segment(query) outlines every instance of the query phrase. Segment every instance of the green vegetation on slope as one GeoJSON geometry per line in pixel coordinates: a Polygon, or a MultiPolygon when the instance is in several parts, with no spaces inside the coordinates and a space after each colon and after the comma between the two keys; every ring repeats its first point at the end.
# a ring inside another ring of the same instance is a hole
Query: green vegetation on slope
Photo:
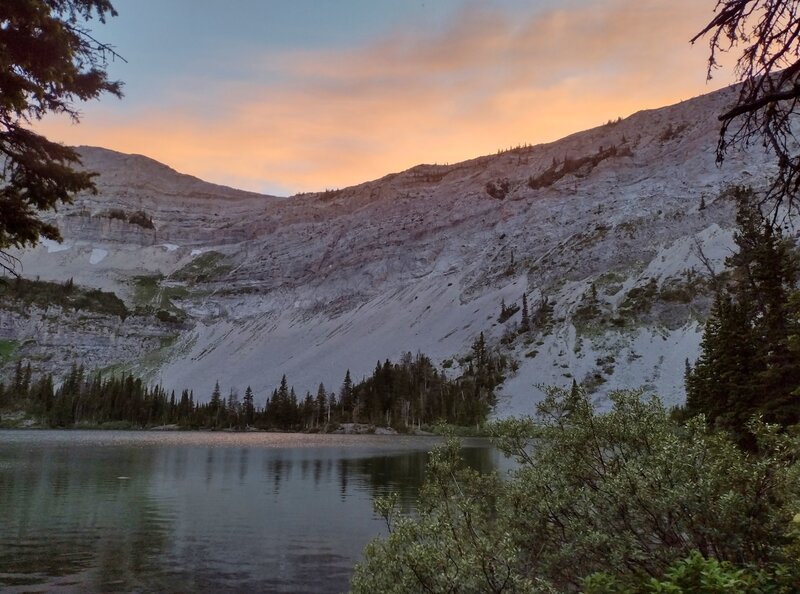
{"type": "Polygon", "coordinates": [[[134,300],[137,310],[148,313],[154,313],[161,322],[178,323],[186,319],[186,313],[174,303],[174,300],[186,299],[190,293],[184,286],[165,285],[163,275],[153,275],[151,276],[140,276],[134,277],[134,300]]]}
{"type": "Polygon", "coordinates": [[[9,360],[15,351],[18,345],[17,341],[0,340],[0,363],[3,363],[9,360]]]}
{"type": "Polygon", "coordinates": [[[217,279],[231,270],[231,266],[227,263],[224,255],[215,251],[210,251],[199,255],[172,275],[173,279],[194,283],[217,279]]]}
{"type": "Polygon", "coordinates": [[[0,283],[0,300],[5,307],[37,307],[43,309],[54,306],[66,309],[81,310],[124,318],[128,316],[129,312],[123,301],[113,293],[95,289],[88,289],[76,286],[71,279],[64,283],[59,283],[25,279],[20,277],[12,280],[5,280],[0,283]]]}

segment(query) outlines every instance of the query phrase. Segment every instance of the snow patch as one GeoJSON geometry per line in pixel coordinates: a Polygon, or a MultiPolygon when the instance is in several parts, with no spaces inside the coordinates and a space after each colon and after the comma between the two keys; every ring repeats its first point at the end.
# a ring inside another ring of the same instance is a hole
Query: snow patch
{"type": "Polygon", "coordinates": [[[41,238],[41,244],[47,248],[48,253],[55,253],[65,251],[70,249],[72,245],[68,243],[63,243],[44,238],[41,238]]]}
{"type": "MultiPolygon", "coordinates": [[[[167,252],[172,252],[176,251],[179,247],[178,245],[169,243],[164,243],[166,244],[161,244],[161,247],[164,247],[167,252]]],[[[192,252],[193,254],[194,256],[194,252],[192,252]]]]}
{"type": "Polygon", "coordinates": [[[95,265],[102,261],[108,255],[108,251],[103,249],[98,248],[94,248],[91,253],[89,260],[90,265],[95,265]]]}

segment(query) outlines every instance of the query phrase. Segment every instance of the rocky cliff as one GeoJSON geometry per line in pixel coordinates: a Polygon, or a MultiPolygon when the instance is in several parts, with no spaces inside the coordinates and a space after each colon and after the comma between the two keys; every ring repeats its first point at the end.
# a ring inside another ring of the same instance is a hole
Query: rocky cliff
{"type": "MultiPolygon", "coordinates": [[[[516,362],[503,387],[498,414],[527,412],[540,395],[537,384],[582,382],[602,399],[609,389],[644,385],[671,402],[681,401],[684,361],[696,358],[704,318],[710,303],[709,272],[721,269],[731,246],[733,210],[723,191],[732,184],[762,185],[769,174],[768,158],[758,148],[729,155],[722,166],[715,164],[717,114],[734,98],[730,89],[664,108],[645,112],[552,143],[515,149],[453,165],[423,165],[354,187],[286,198],[263,196],[208,184],[146,158],[87,147],[81,149],[86,168],[99,172],[97,196],[84,195],[55,215],[64,235],[64,244],[46,243],[20,254],[26,276],[115,291],[135,314],[97,333],[97,322],[68,321],[72,343],[96,341],[95,367],[121,363],[177,389],[189,386],[202,400],[218,379],[223,388],[252,386],[262,401],[285,373],[298,390],[314,389],[320,381],[337,389],[347,368],[357,378],[373,369],[377,360],[420,349],[458,374],[459,360],[480,331],[516,362]],[[519,333],[520,311],[498,322],[502,304],[519,306],[525,292],[535,324],[529,332],[519,333]]],[[[66,332],[58,320],[49,326],[38,318],[37,326],[3,323],[7,340],[27,341],[27,354],[52,348],[51,336],[66,332]]]]}

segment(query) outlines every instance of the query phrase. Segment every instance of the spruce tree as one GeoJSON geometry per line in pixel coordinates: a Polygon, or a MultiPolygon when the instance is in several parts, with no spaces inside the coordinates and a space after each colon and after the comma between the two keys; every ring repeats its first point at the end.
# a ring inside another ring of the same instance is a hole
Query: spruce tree
{"type": "Polygon", "coordinates": [[[222,399],[221,398],[221,392],[218,380],[214,388],[211,396],[210,405],[212,410],[214,411],[218,410],[221,406],[222,399]]]}
{"type": "Polygon", "coordinates": [[[353,389],[353,385],[349,369],[348,368],[340,391],[339,402],[345,416],[345,418],[349,418],[354,421],[356,420],[351,418],[354,406],[353,389]]]}
{"type": "Polygon", "coordinates": [[[21,388],[20,392],[23,397],[27,397],[29,394],[31,386],[32,372],[31,363],[27,362],[23,375],[21,388]]]}
{"type": "Polygon", "coordinates": [[[219,424],[224,403],[221,396],[221,392],[218,380],[214,388],[209,405],[209,416],[211,417],[206,420],[216,428],[219,424]]]}
{"type": "Polygon", "coordinates": [[[12,381],[11,386],[12,397],[16,399],[22,399],[22,389],[24,378],[24,372],[21,359],[20,361],[19,359],[15,368],[14,376],[12,381]]]}
{"type": "Polygon", "coordinates": [[[329,416],[328,409],[328,402],[326,390],[322,382],[319,384],[315,402],[315,406],[317,418],[317,424],[321,424],[326,417],[329,416]]]}
{"type": "Polygon", "coordinates": [[[727,427],[739,435],[742,442],[748,443],[746,424],[753,415],[760,414],[768,421],[786,426],[800,421],[800,351],[797,347],[800,336],[800,301],[797,290],[798,262],[791,243],[781,238],[781,230],[757,209],[752,191],[739,188],[732,192],[737,202],[737,230],[734,236],[737,251],[726,260],[730,273],[730,281],[717,293],[701,346],[701,354],[694,368],[688,371],[686,379],[687,398],[686,412],[690,414],[704,413],[709,421],[727,427]]]}
{"type": "Polygon", "coordinates": [[[0,159],[3,164],[0,173],[0,269],[15,273],[16,258],[7,253],[7,249],[36,245],[41,238],[60,240],[58,228],[40,216],[41,211],[53,210],[61,203],[69,203],[77,192],[95,189],[92,173],[80,169],[80,156],[76,149],[49,140],[31,130],[31,124],[51,113],[67,114],[76,122],[81,118],[77,103],[95,99],[105,92],[121,97],[121,83],[109,80],[106,73],[107,58],[117,56],[112,47],[97,41],[85,24],[95,17],[101,22],[117,14],[109,0],[16,0],[0,4],[0,159]]]}
{"type": "Polygon", "coordinates": [[[243,399],[243,405],[244,421],[247,426],[253,425],[255,416],[254,395],[250,386],[248,384],[243,399]]]}
{"type": "Polygon", "coordinates": [[[530,329],[530,321],[528,305],[527,297],[526,293],[523,293],[522,300],[522,310],[520,328],[520,332],[528,332],[530,329]]]}

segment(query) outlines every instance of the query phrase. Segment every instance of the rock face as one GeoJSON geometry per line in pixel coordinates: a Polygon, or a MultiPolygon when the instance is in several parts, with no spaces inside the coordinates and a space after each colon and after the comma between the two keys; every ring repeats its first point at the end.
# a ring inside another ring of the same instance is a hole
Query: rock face
{"type": "MultiPolygon", "coordinates": [[[[715,163],[717,115],[735,97],[729,89],[669,107],[646,112],[545,145],[526,147],[453,165],[424,165],[351,188],[283,198],[263,196],[208,184],[143,157],[82,147],[85,167],[99,173],[97,196],[82,196],[56,216],[65,238],[64,244],[47,243],[20,254],[25,275],[113,290],[142,315],[161,319],[156,334],[176,336],[174,344],[147,358],[151,344],[144,331],[141,348],[118,359],[174,389],[191,388],[202,401],[218,379],[224,388],[251,386],[262,402],[284,373],[299,392],[316,389],[318,382],[337,389],[347,368],[356,379],[373,370],[377,360],[420,349],[445,365],[451,374],[458,374],[459,360],[480,331],[516,362],[501,391],[500,415],[529,412],[541,393],[534,385],[582,382],[600,398],[613,388],[647,386],[672,403],[683,399],[683,363],[697,356],[702,321],[710,305],[709,270],[720,270],[731,246],[733,209],[723,192],[731,184],[761,185],[770,171],[767,157],[758,151],[731,154],[720,168],[715,163]],[[520,312],[499,323],[501,303],[519,305],[526,292],[533,320],[533,330],[519,335],[520,312]],[[152,227],[129,222],[138,210],[152,220],[152,227]]],[[[32,340],[46,349],[48,329],[29,332],[32,340]]]]}
{"type": "MultiPolygon", "coordinates": [[[[87,370],[104,370],[122,363],[146,362],[155,363],[160,353],[176,338],[176,334],[152,318],[141,316],[124,319],[96,313],[51,307],[45,310],[38,308],[29,308],[24,311],[0,310],[0,340],[13,347],[14,358],[31,362],[32,369],[52,373],[57,377],[62,377],[68,373],[73,363],[84,366],[87,370]]],[[[10,361],[4,368],[6,380],[10,377],[14,365],[10,361]]]]}

